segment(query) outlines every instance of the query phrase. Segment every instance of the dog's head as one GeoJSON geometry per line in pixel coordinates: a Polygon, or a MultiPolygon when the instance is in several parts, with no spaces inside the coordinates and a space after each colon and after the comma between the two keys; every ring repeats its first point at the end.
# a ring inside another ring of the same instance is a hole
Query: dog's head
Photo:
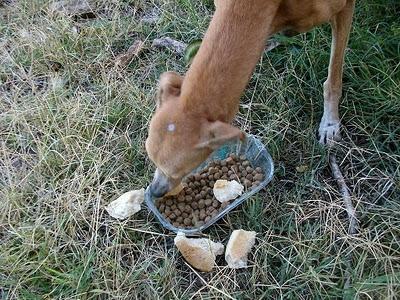
{"type": "Polygon", "coordinates": [[[207,120],[206,116],[200,116],[190,109],[189,105],[185,105],[180,98],[180,94],[183,77],[173,72],[166,72],[161,75],[157,99],[157,107],[150,123],[149,134],[146,143],[146,150],[150,159],[153,161],[157,168],[152,182],[150,188],[151,193],[157,197],[161,197],[180,183],[183,178],[204,161],[216,149],[223,144],[231,140],[240,139],[244,139],[245,135],[239,129],[220,121],[211,121],[207,120]]]}

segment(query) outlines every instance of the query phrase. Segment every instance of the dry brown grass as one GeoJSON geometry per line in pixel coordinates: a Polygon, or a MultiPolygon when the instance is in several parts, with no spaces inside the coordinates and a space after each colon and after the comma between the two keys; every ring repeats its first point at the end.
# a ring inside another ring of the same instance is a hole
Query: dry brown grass
{"type": "Polygon", "coordinates": [[[136,299],[202,299],[219,298],[256,299],[324,299],[328,298],[395,299],[400,291],[400,158],[399,51],[400,31],[397,1],[359,1],[346,60],[342,110],[344,125],[344,141],[335,149],[359,216],[360,230],[355,236],[348,235],[348,224],[343,202],[329,170],[326,150],[320,147],[315,138],[317,125],[322,111],[322,86],[327,70],[330,34],[328,25],[290,40],[277,36],[282,45],[264,55],[256,69],[243,99],[237,122],[247,132],[258,135],[269,148],[276,164],[275,178],[266,190],[249,200],[205,233],[215,240],[226,242],[232,229],[256,230],[259,234],[248,268],[243,270],[229,270],[221,257],[214,272],[207,274],[196,272],[185,263],[174,247],[172,235],[164,231],[146,209],[127,221],[119,222],[110,218],[104,211],[104,205],[126,190],[147,186],[153,170],[143,148],[149,119],[153,110],[153,94],[159,74],[166,70],[186,71],[182,58],[166,50],[151,49],[151,40],[166,35],[187,42],[202,37],[212,11],[212,5],[188,0],[170,1],[95,1],[92,14],[71,17],[49,13],[49,0],[16,0],[0,7],[2,18],[0,27],[0,298],[5,299],[136,299]],[[137,37],[145,41],[145,51],[124,70],[114,68],[114,57],[127,50],[137,37]],[[347,256],[352,255],[350,270],[351,286],[344,290],[347,256]],[[300,173],[295,171],[298,165],[307,165],[307,171],[300,173]]]}

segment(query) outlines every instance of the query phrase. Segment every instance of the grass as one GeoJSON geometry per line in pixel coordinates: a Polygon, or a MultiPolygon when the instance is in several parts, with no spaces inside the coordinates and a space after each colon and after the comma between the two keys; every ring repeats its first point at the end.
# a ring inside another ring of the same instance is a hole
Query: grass
{"type": "Polygon", "coordinates": [[[322,110],[322,84],[326,77],[329,57],[330,31],[328,24],[292,39],[276,36],[282,45],[263,55],[243,96],[236,123],[247,132],[258,135],[268,147],[275,161],[276,173],[270,186],[220,221],[205,233],[214,240],[226,243],[231,231],[237,228],[258,231],[257,242],[250,257],[250,267],[242,270],[228,270],[222,257],[218,258],[218,267],[211,273],[196,273],[186,264],[173,245],[173,235],[163,230],[147,210],[123,222],[110,219],[103,207],[125,191],[146,186],[151,178],[152,168],[144,149],[147,126],[153,110],[156,83],[161,71],[173,70],[185,73],[186,67],[182,58],[167,50],[151,49],[151,41],[161,35],[187,42],[202,38],[212,13],[211,1],[203,2],[190,0],[164,1],[96,1],[94,14],[75,18],[51,13],[48,8],[51,0],[14,0],[1,5],[0,43],[0,298],[5,299],[158,299],[199,299],[222,298],[251,299],[396,299],[400,293],[400,79],[399,72],[400,42],[399,5],[396,0],[358,1],[344,68],[344,85],[341,113],[343,117],[343,142],[335,149],[359,216],[360,232],[354,236],[347,235],[347,221],[343,203],[327,163],[327,151],[319,145],[315,137],[322,110]],[[136,38],[146,41],[146,50],[124,70],[117,70],[113,64],[115,57],[127,50],[136,38]],[[346,268],[350,270],[351,286],[344,288],[346,268]],[[154,24],[145,20],[151,13],[161,16],[154,24]],[[296,172],[296,166],[307,165],[305,172],[296,172]],[[352,257],[349,268],[347,258],[350,253],[352,257]]]}

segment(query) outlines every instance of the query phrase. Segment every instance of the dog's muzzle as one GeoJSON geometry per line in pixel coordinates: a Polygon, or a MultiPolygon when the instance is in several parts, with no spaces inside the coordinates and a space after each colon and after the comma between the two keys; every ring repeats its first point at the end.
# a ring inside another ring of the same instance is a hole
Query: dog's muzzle
{"type": "Polygon", "coordinates": [[[155,172],[153,180],[151,184],[150,185],[150,192],[153,197],[159,198],[165,195],[170,189],[170,184],[168,179],[166,175],[165,175],[157,168],[155,172]]]}

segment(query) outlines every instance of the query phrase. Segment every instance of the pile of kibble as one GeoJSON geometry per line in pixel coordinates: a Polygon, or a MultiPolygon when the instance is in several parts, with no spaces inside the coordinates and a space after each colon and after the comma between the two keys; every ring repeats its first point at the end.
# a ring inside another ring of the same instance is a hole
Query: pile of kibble
{"type": "Polygon", "coordinates": [[[213,161],[205,168],[198,173],[190,175],[183,182],[184,187],[179,194],[172,196],[168,196],[156,200],[156,206],[165,218],[177,228],[188,228],[199,227],[208,222],[231,203],[229,202],[220,203],[213,195],[213,187],[217,179],[234,180],[239,182],[247,189],[255,188],[263,180],[264,176],[260,167],[253,169],[249,161],[242,155],[231,154],[224,160],[213,161]]]}

